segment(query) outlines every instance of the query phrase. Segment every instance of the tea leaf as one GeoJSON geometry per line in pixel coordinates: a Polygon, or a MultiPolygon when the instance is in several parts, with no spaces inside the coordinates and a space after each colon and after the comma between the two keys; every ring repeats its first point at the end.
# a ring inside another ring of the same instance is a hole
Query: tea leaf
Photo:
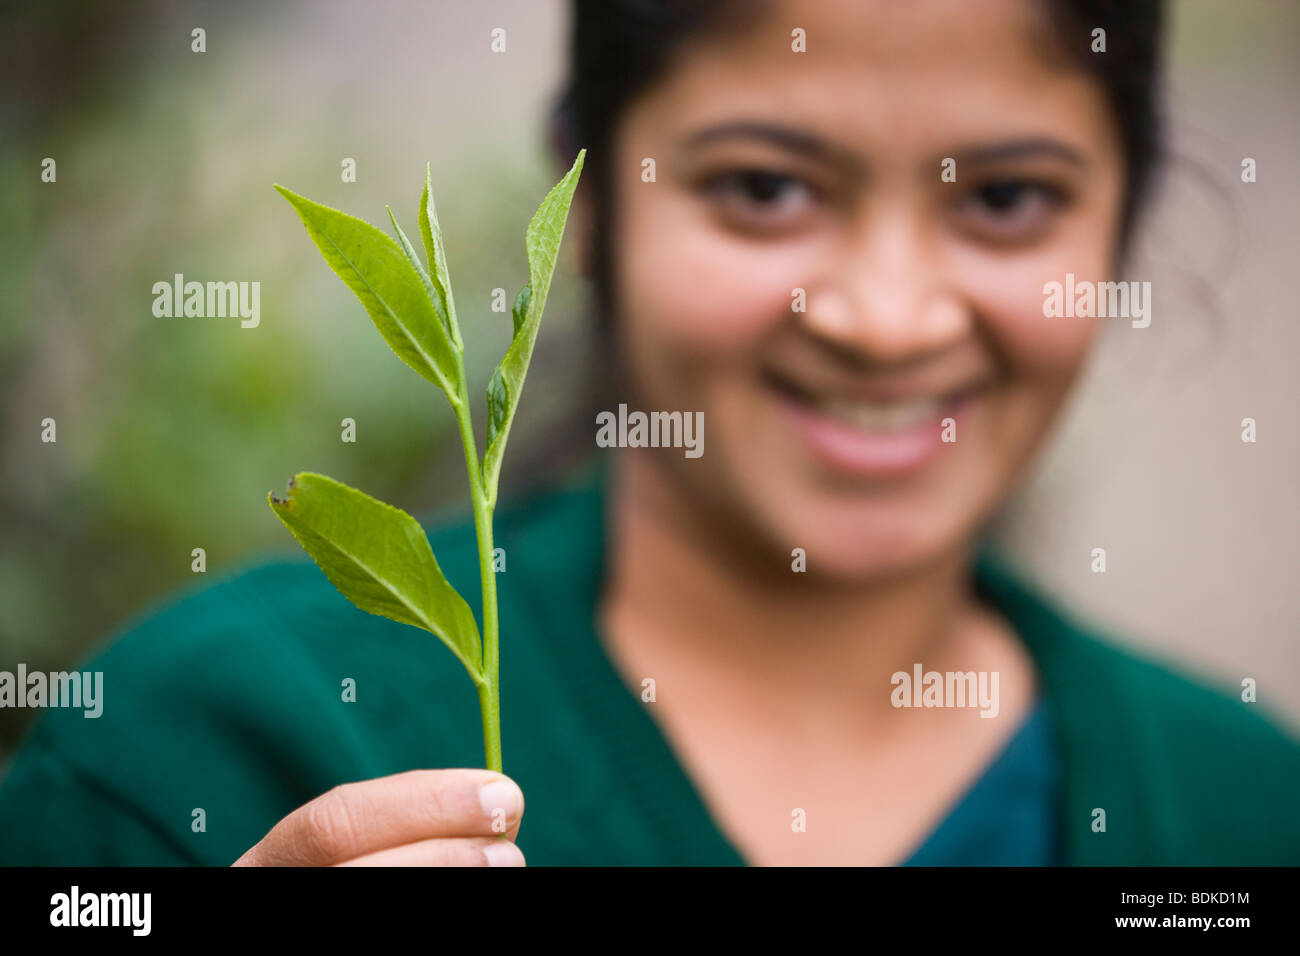
{"type": "Polygon", "coordinates": [[[382,336],[397,355],[423,377],[440,386],[455,406],[459,401],[458,365],[452,341],[417,270],[394,240],[366,222],[306,198],[276,184],[277,191],[293,205],[327,263],[361,301],[382,336]]]}
{"type": "Polygon", "coordinates": [[[477,683],[483,682],[481,641],[473,612],[442,574],[424,531],[411,515],[325,476],[303,472],[291,479],[286,499],[267,496],[273,510],[343,596],[364,611],[427,630],[440,638],[463,664],[477,683]]]}
{"type": "Polygon", "coordinates": [[[426,179],[419,208],[419,225],[433,284],[437,292],[435,300],[440,306],[440,315],[450,336],[460,351],[464,348],[455,312],[454,301],[442,236],[435,209],[432,191],[430,166],[426,163],[426,179]]]}
{"type": "Polygon", "coordinates": [[[484,455],[482,475],[489,506],[495,505],[500,467],[508,435],[533,350],[568,214],[585,158],[585,148],[579,152],[571,169],[543,200],[526,231],[526,249],[529,266],[529,279],[516,300],[513,312],[514,332],[512,343],[492,376],[487,389],[488,417],[486,450],[484,455]]]}
{"type": "Polygon", "coordinates": [[[514,334],[517,334],[527,315],[528,304],[531,298],[531,286],[526,283],[520,291],[512,308],[512,314],[514,334]]]}
{"type": "Polygon", "coordinates": [[[385,206],[398,238],[398,243],[404,254],[419,276],[445,330],[449,328],[445,312],[440,300],[439,295],[433,284],[424,264],[417,254],[413,246],[398,223],[390,206],[385,206]]]}

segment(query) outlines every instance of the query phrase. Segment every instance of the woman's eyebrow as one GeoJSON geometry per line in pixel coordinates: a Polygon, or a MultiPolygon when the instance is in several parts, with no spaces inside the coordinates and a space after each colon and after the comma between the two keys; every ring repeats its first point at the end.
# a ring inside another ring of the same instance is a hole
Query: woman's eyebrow
{"type": "MultiPolygon", "coordinates": [[[[706,126],[687,135],[683,147],[688,150],[726,139],[757,139],[806,157],[855,172],[861,170],[863,163],[852,151],[836,145],[809,131],[769,121],[741,119],[706,126]]],[[[976,165],[1036,158],[1057,158],[1084,169],[1088,165],[1083,153],[1062,141],[1048,137],[1030,137],[964,146],[951,153],[962,164],[976,165]]]]}
{"type": "Polygon", "coordinates": [[[1055,157],[1084,168],[1088,163],[1081,152],[1059,140],[1043,137],[1038,137],[983,144],[960,148],[952,154],[960,164],[983,164],[1044,157],[1055,157]]]}
{"type": "Polygon", "coordinates": [[[768,121],[756,120],[733,120],[704,127],[689,134],[684,143],[684,149],[697,148],[721,140],[739,138],[761,140],[811,159],[855,169],[860,164],[851,152],[835,145],[808,131],[768,121]]]}

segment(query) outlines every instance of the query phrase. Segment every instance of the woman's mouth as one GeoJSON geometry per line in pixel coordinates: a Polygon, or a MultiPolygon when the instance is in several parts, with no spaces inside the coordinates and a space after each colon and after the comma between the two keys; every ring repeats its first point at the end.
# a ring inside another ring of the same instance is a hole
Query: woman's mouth
{"type": "Polygon", "coordinates": [[[903,477],[919,470],[959,440],[959,429],[970,401],[980,392],[980,386],[965,386],[936,393],[871,400],[830,393],[821,393],[772,375],[764,375],[765,382],[777,399],[800,444],[822,465],[838,473],[865,478],[903,477]]]}
{"type": "Polygon", "coordinates": [[[938,420],[944,407],[941,401],[930,398],[885,402],[871,402],[832,398],[828,398],[811,404],[825,415],[837,421],[866,431],[895,433],[907,431],[920,425],[938,420]]]}

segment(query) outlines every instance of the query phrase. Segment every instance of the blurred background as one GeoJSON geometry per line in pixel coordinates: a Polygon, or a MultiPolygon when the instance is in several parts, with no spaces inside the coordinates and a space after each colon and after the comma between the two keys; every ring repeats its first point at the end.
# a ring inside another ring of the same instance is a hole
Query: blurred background
{"type": "MultiPolygon", "coordinates": [[[[165,597],[296,546],[265,503],[298,470],[322,471],[421,516],[462,504],[466,483],[453,418],[439,395],[391,355],[358,304],[326,267],[273,182],[386,227],[386,202],[413,236],[425,160],[429,160],[477,396],[510,337],[509,315],[489,310],[494,287],[512,297],[526,277],[522,229],[558,174],[545,150],[545,116],[563,73],[568,10],[564,0],[287,0],[272,2],[44,0],[0,13],[0,213],[0,670],[65,670],[165,597]],[[242,330],[237,319],[166,319],[153,316],[153,282],[186,279],[261,282],[261,326],[242,330]],[[507,52],[490,52],[492,28],[506,28],[507,52]],[[340,441],[341,419],[356,419],[357,443],[340,441]],[[191,573],[194,547],[206,549],[207,575],[191,573]],[[42,419],[57,420],[57,443],[41,442],[42,419]],[[57,182],[40,181],[43,158],[57,160],[57,182]],[[343,159],[356,160],[356,183],[341,182],[343,159]],[[206,53],[191,52],[194,28],[206,30],[206,53]]],[[[1174,157],[1128,276],[1153,281],[1154,322],[1138,335],[1113,322],[1053,444],[995,526],[1012,559],[1052,596],[1091,623],[1231,691],[1254,676],[1264,705],[1300,728],[1300,537],[1296,295],[1300,159],[1300,5],[1288,0],[1172,0],[1169,101],[1174,157]],[[1240,442],[1241,418],[1257,419],[1258,444],[1240,442]],[[1257,159],[1258,183],[1240,182],[1241,159],[1257,159]],[[1106,548],[1108,573],[1090,572],[1092,548],[1106,548]]],[[[566,258],[558,271],[503,478],[505,490],[566,471],[591,450],[589,371],[599,359],[589,338],[586,292],[566,258]]],[[[0,709],[0,771],[34,711],[0,709]]]]}

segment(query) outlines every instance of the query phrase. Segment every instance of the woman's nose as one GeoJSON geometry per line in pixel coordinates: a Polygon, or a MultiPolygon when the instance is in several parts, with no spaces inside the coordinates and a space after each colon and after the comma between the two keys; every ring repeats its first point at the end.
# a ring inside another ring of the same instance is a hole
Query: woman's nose
{"type": "Polygon", "coordinates": [[[971,321],[970,310],[957,293],[945,284],[944,275],[916,225],[902,217],[865,224],[856,242],[847,242],[839,255],[830,260],[814,286],[808,290],[802,324],[811,332],[876,363],[891,364],[945,349],[967,335],[971,321]]]}

